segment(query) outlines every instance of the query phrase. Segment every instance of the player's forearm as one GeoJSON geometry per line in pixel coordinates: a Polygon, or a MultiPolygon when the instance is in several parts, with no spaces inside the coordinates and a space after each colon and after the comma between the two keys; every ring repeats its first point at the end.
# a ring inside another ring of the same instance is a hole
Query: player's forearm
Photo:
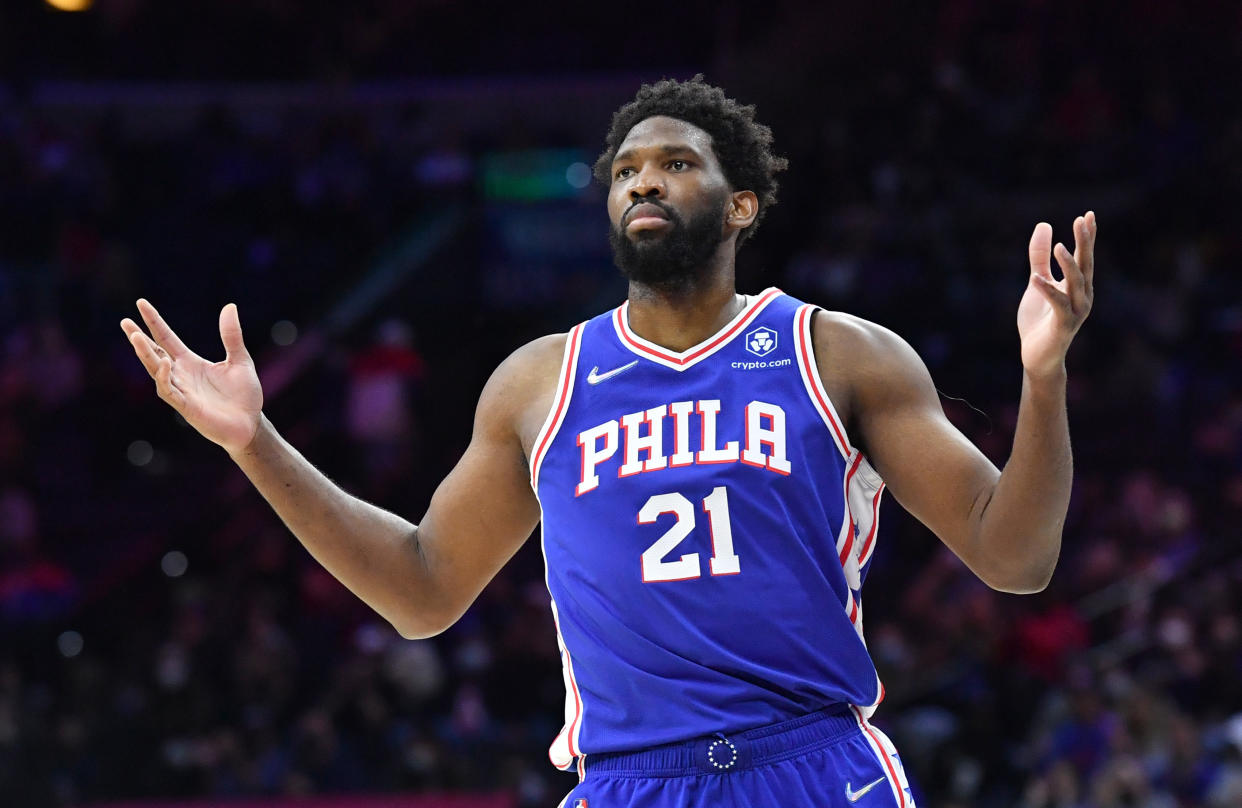
{"type": "Polygon", "coordinates": [[[1063,369],[1052,377],[1035,379],[1024,373],[1022,395],[1012,453],[980,518],[977,539],[979,553],[987,562],[989,584],[1005,591],[1024,593],[1042,590],[1050,579],[1059,557],[1062,533],[1071,490],[1073,466],[1066,409],[1066,377],[1063,369]]]}
{"type": "Polygon", "coordinates": [[[348,494],[312,465],[282,437],[263,415],[258,432],[249,447],[230,455],[288,527],[320,564],[407,637],[428,636],[441,630],[428,595],[432,590],[425,561],[419,549],[416,526],[400,517],[348,494]]]}

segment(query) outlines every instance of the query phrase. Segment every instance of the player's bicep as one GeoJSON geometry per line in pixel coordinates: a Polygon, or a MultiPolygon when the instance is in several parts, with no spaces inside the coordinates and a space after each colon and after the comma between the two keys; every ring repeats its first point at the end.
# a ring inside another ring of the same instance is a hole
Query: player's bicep
{"type": "Polygon", "coordinates": [[[526,475],[508,447],[486,440],[479,441],[476,437],[456,466],[438,487],[418,528],[419,543],[441,599],[458,617],[529,536],[539,520],[539,510],[526,475]]]}
{"type": "Polygon", "coordinates": [[[515,554],[539,522],[539,507],[530,484],[530,476],[518,428],[533,400],[538,404],[542,374],[530,355],[520,352],[499,367],[480,395],[471,441],[458,463],[436,490],[418,529],[418,539],[438,600],[445,608],[450,622],[460,616],[505,563],[515,554]]]}
{"type": "Polygon", "coordinates": [[[868,336],[870,360],[855,386],[857,405],[855,420],[870,461],[884,479],[893,497],[910,513],[930,529],[969,566],[973,565],[970,539],[1000,474],[993,463],[947,419],[927,368],[911,347],[893,333],[878,327],[868,336]]]}

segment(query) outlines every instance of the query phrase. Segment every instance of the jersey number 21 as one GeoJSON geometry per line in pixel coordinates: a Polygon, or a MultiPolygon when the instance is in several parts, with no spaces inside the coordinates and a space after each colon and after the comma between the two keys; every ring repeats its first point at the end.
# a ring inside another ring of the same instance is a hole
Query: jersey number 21
{"type": "MultiPolygon", "coordinates": [[[[680,493],[667,493],[651,496],[638,513],[638,524],[654,524],[662,514],[672,513],[677,521],[641,555],[642,578],[645,583],[697,579],[702,575],[698,552],[684,554],[677,560],[664,560],[694,530],[696,518],[694,505],[680,493]]],[[[702,502],[704,512],[708,515],[713,551],[710,561],[710,573],[715,576],[739,574],[740,570],[740,559],[734,552],[726,487],[718,486],[702,502]]]]}

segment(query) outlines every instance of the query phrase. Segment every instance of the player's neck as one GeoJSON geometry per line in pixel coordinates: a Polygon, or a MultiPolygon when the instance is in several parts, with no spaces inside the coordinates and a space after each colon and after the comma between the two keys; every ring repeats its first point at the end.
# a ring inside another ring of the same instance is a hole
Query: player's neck
{"type": "Polygon", "coordinates": [[[675,352],[681,352],[709,338],[733,319],[744,306],[746,299],[736,293],[733,271],[711,273],[702,283],[687,289],[671,290],[630,282],[628,318],[631,330],[640,337],[675,352]]]}

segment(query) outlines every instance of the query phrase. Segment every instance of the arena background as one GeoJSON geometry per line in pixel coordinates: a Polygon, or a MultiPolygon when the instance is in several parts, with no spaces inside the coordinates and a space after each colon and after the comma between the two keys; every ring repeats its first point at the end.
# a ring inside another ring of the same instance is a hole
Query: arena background
{"type": "Polygon", "coordinates": [[[145,295],[195,349],[218,359],[218,309],[234,300],[266,386],[268,416],[309,458],[350,490],[415,520],[468,439],[474,400],[491,369],[516,346],[617,304],[625,293],[607,253],[603,193],[587,179],[610,115],[643,81],[703,73],[758,109],[790,163],[777,205],[739,259],[744,292],[770,286],[889,325],[913,344],[930,367],[951,418],[999,464],[1008,453],[1022,376],[1014,317],[1027,274],[1026,240],[1039,219],[1068,241],[1072,216],[1093,208],[1100,218],[1096,307],[1069,354],[1069,399],[1077,470],[1059,570],[1045,593],[1020,598],[987,591],[932,536],[887,499],[868,593],[867,636],[889,694],[875,721],[898,742],[922,806],[1242,806],[1242,373],[1242,101],[1242,7],[1233,2],[742,3],[477,5],[433,0],[343,3],[100,1],[80,14],[54,11],[38,0],[4,0],[0,27],[0,805],[262,805],[554,806],[575,780],[550,768],[545,751],[561,717],[561,675],[537,543],[530,541],[455,627],[430,641],[406,642],[310,560],[222,452],[195,435],[161,402],[116,324],[145,295]]]}

